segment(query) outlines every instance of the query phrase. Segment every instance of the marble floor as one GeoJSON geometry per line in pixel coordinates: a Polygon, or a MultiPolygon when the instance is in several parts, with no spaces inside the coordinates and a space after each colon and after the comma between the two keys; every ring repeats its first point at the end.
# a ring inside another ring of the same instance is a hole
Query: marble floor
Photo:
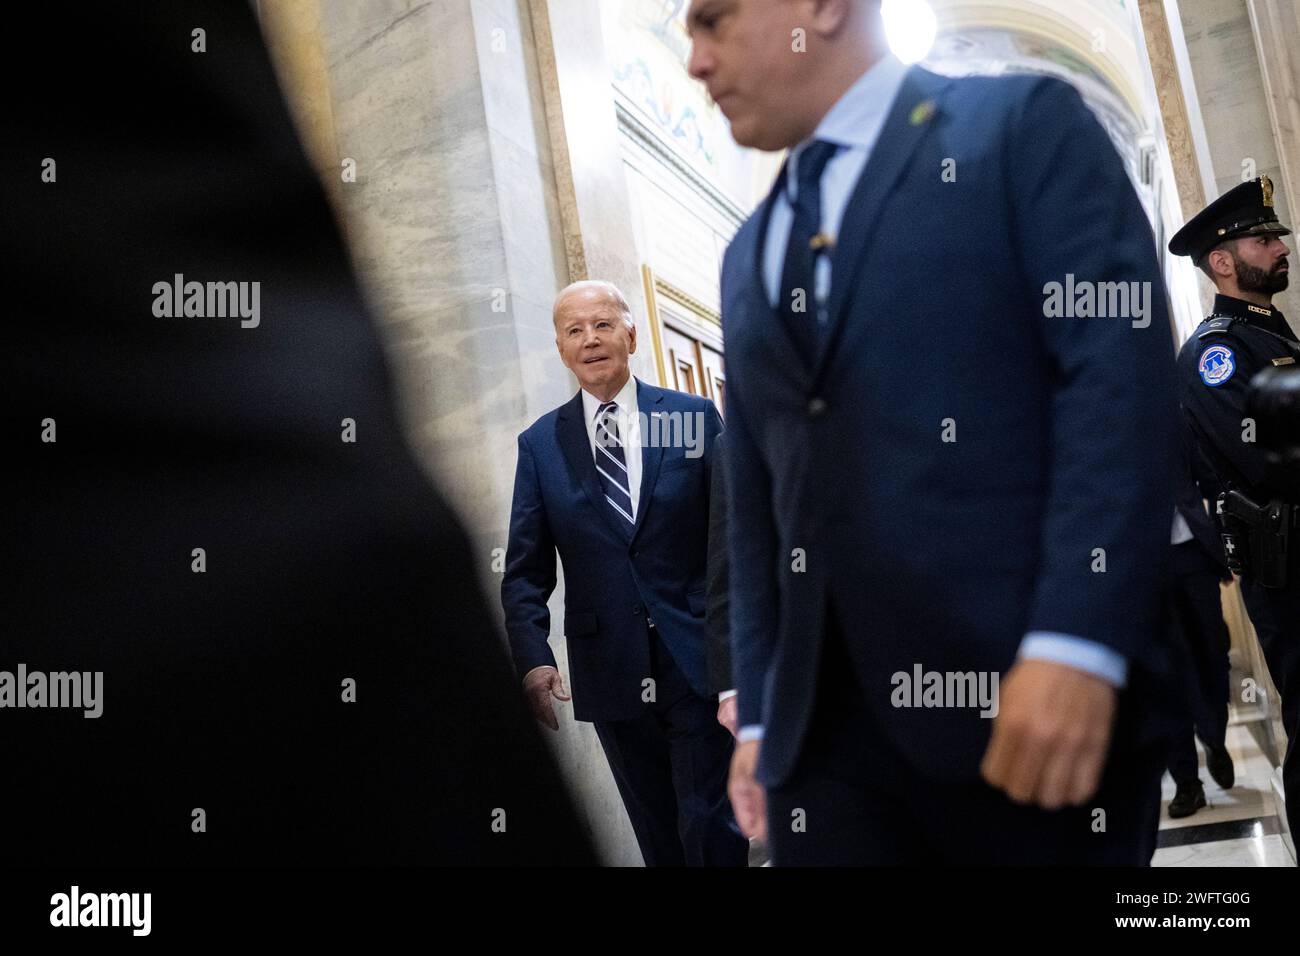
{"type": "Polygon", "coordinates": [[[1200,778],[1204,787],[1208,806],[1183,819],[1171,820],[1166,809],[1177,788],[1167,772],[1163,780],[1161,824],[1158,846],[1151,865],[1164,867],[1187,866],[1237,866],[1256,867],[1297,865],[1285,843],[1284,828],[1271,784],[1272,767],[1245,723],[1229,726],[1227,744],[1236,769],[1236,785],[1227,792],[1218,787],[1205,769],[1204,753],[1199,744],[1200,778]]]}

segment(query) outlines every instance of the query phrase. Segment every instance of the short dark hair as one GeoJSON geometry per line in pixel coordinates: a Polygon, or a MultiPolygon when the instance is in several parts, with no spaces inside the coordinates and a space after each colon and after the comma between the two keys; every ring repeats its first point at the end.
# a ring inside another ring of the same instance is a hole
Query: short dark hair
{"type": "MultiPolygon", "coordinates": [[[[1211,253],[1227,246],[1231,243],[1236,243],[1236,238],[1218,243],[1202,254],[1195,264],[1212,282],[1216,281],[1216,276],[1209,262],[1209,257],[1211,253]]],[[[1237,257],[1234,246],[1231,252],[1235,262],[1237,257]]]]}

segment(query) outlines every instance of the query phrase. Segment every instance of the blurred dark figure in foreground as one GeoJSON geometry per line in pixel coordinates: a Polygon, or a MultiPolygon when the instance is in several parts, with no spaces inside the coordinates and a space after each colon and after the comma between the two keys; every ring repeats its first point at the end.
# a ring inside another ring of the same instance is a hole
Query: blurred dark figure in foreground
{"type": "Polygon", "coordinates": [[[11,25],[30,55],[0,67],[14,97],[0,141],[8,336],[0,364],[9,465],[4,484],[10,574],[4,579],[5,637],[0,646],[0,807],[7,863],[595,863],[557,772],[532,726],[478,588],[466,539],[451,512],[422,476],[398,432],[386,367],[318,183],[298,145],[247,3],[199,3],[23,8],[37,22],[11,25]],[[103,673],[96,717],[52,705],[56,672],[103,673]],[[206,53],[191,51],[193,28],[206,30],[206,53]]]}

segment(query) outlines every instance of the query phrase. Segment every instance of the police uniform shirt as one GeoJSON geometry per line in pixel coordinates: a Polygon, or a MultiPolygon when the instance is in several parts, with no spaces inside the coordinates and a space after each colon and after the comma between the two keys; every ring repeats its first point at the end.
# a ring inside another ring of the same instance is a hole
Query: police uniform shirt
{"type": "Polygon", "coordinates": [[[1252,376],[1269,366],[1291,366],[1300,361],[1300,344],[1280,311],[1221,294],[1216,297],[1213,314],[1201,324],[1183,346],[1177,359],[1181,406],[1197,443],[1204,451],[1220,482],[1234,482],[1249,491],[1262,483],[1266,475],[1261,436],[1248,433],[1247,397],[1252,376]]]}

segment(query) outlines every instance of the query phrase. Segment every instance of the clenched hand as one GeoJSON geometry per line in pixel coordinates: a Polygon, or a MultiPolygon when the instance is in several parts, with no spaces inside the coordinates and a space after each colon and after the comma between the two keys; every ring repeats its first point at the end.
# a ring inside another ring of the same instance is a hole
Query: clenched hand
{"type": "Polygon", "coordinates": [[[1019,661],[1002,680],[998,714],[994,719],[992,737],[981,766],[982,777],[991,785],[1005,792],[1013,801],[1053,810],[1069,805],[1081,805],[1095,794],[1101,779],[1113,727],[1117,695],[1115,689],[1103,679],[1059,663],[1032,659],[1019,661]]]}
{"type": "Polygon", "coordinates": [[[524,680],[524,693],[536,718],[554,731],[558,731],[558,721],[553,708],[552,698],[568,702],[571,698],[565,689],[562,676],[555,667],[543,666],[529,671],[524,680]]]}

